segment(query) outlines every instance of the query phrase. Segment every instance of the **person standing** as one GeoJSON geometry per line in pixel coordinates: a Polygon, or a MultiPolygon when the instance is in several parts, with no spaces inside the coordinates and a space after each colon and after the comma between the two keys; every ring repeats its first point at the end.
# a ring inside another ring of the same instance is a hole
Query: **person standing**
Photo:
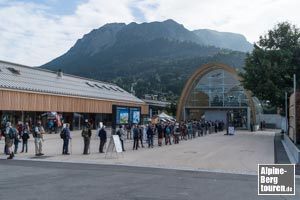
{"type": "Polygon", "coordinates": [[[48,128],[49,134],[51,134],[53,130],[53,121],[51,120],[49,120],[48,124],[48,128]]]}
{"type": "Polygon", "coordinates": [[[40,156],[45,155],[42,152],[43,135],[45,132],[43,127],[41,123],[41,120],[38,120],[37,125],[35,128],[35,148],[36,156],[40,156]]]}
{"type": "Polygon", "coordinates": [[[9,156],[7,159],[13,159],[14,155],[13,146],[15,136],[16,137],[14,128],[12,127],[10,122],[8,122],[6,123],[5,138],[5,144],[6,144],[9,156]]]}
{"type": "Polygon", "coordinates": [[[69,150],[69,140],[73,139],[71,138],[70,129],[70,124],[68,123],[66,123],[66,127],[65,128],[64,127],[62,131],[63,133],[63,150],[62,154],[69,155],[70,155],[69,150]]]}
{"type": "Polygon", "coordinates": [[[85,155],[89,154],[90,139],[92,134],[91,130],[91,126],[89,122],[88,121],[87,119],[85,122],[86,123],[85,126],[84,126],[81,134],[84,140],[84,149],[83,154],[85,155]]]}
{"type": "MultiPolygon", "coordinates": [[[[3,137],[5,138],[3,139],[6,139],[5,135],[6,137],[6,123],[2,123],[1,126],[1,133],[0,138],[3,137]]],[[[4,154],[9,155],[10,154],[8,150],[8,147],[5,141],[4,150],[4,154]]]]}
{"type": "Polygon", "coordinates": [[[124,146],[125,133],[124,132],[123,127],[124,126],[120,125],[118,130],[117,133],[118,137],[119,136],[122,147],[122,151],[124,152],[125,151],[124,146]]]}
{"type": "Polygon", "coordinates": [[[23,128],[21,136],[22,140],[22,149],[21,153],[23,153],[25,148],[26,148],[26,154],[28,151],[28,139],[31,137],[29,136],[30,130],[28,122],[26,122],[24,127],[23,128]]]}
{"type": "Polygon", "coordinates": [[[99,132],[100,141],[99,150],[100,153],[104,153],[103,148],[107,140],[107,133],[105,129],[105,125],[104,127],[103,125],[99,132]]]}
{"type": "Polygon", "coordinates": [[[179,140],[180,130],[179,125],[180,124],[176,123],[174,129],[175,130],[174,133],[174,142],[175,144],[179,144],[179,140]]]}
{"type": "Polygon", "coordinates": [[[140,125],[138,126],[139,132],[139,139],[138,139],[141,143],[141,147],[144,148],[143,141],[143,133],[144,129],[142,125],[140,125]]]}
{"type": "Polygon", "coordinates": [[[134,141],[133,146],[133,150],[136,149],[137,151],[138,147],[139,137],[140,132],[138,128],[137,129],[137,124],[134,124],[133,131],[133,137],[134,141]]]}
{"type": "Polygon", "coordinates": [[[163,129],[162,124],[158,124],[157,130],[158,134],[158,146],[162,146],[163,133],[163,129]]]}
{"type": "Polygon", "coordinates": [[[171,128],[169,123],[168,126],[167,124],[164,130],[165,130],[165,145],[169,145],[167,144],[171,145],[171,128]]]}
{"type": "Polygon", "coordinates": [[[148,148],[152,147],[153,149],[153,137],[154,135],[153,126],[150,122],[147,130],[148,147],[148,148]]]}
{"type": "Polygon", "coordinates": [[[13,128],[14,132],[15,132],[14,143],[14,154],[17,154],[18,150],[18,146],[21,141],[20,142],[19,131],[17,129],[13,128]]]}
{"type": "Polygon", "coordinates": [[[16,137],[14,139],[14,154],[17,154],[18,152],[18,146],[21,141],[20,142],[20,137],[22,133],[23,127],[23,125],[21,121],[19,121],[17,127],[18,128],[13,130],[18,130],[14,132],[16,132],[16,137]]]}
{"type": "Polygon", "coordinates": [[[188,124],[188,139],[192,139],[193,131],[193,127],[190,121],[188,124]]]}

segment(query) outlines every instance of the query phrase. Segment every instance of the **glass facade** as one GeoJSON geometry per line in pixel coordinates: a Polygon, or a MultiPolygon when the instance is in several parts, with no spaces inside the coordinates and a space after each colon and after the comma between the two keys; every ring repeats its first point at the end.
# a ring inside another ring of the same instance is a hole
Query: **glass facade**
{"type": "Polygon", "coordinates": [[[198,106],[205,107],[249,107],[249,100],[246,94],[237,77],[230,73],[226,71],[221,69],[217,69],[208,73],[201,77],[201,78],[198,82],[194,82],[191,90],[187,100],[185,104],[186,107],[200,107],[198,106]]]}
{"type": "Polygon", "coordinates": [[[255,115],[262,112],[261,106],[257,98],[249,99],[249,95],[241,85],[238,75],[220,67],[213,70],[208,69],[206,73],[199,74],[193,81],[190,86],[183,105],[183,120],[189,120],[193,119],[200,120],[210,120],[214,121],[216,120],[223,121],[238,128],[249,128],[253,115],[255,115]]]}

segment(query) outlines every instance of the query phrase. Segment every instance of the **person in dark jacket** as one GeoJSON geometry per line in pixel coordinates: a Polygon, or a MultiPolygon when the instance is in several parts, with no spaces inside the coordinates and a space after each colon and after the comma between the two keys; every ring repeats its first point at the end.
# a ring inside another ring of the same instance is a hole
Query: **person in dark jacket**
{"type": "Polygon", "coordinates": [[[125,151],[124,146],[125,135],[124,130],[122,125],[120,125],[118,131],[116,132],[120,139],[121,144],[122,148],[123,153],[125,151]]]}
{"type": "Polygon", "coordinates": [[[62,154],[69,155],[70,155],[69,150],[69,140],[71,139],[70,130],[70,124],[66,123],[66,127],[62,130],[64,132],[63,145],[63,150],[62,154]]]}
{"type": "Polygon", "coordinates": [[[90,139],[92,134],[91,128],[91,124],[89,123],[87,119],[86,119],[85,123],[86,121],[86,123],[84,127],[83,128],[82,133],[81,133],[84,140],[84,150],[83,154],[85,155],[89,154],[90,139]]]}
{"type": "Polygon", "coordinates": [[[29,134],[30,132],[30,128],[28,122],[26,122],[24,127],[23,128],[21,136],[22,140],[22,149],[21,153],[23,153],[26,148],[26,154],[28,151],[28,139],[30,138],[29,134]]]}
{"type": "Polygon", "coordinates": [[[162,124],[159,124],[157,128],[158,136],[158,146],[162,146],[163,133],[163,129],[162,124]]]}
{"type": "Polygon", "coordinates": [[[104,153],[103,148],[107,140],[107,134],[105,129],[105,125],[104,127],[103,125],[99,132],[100,142],[99,151],[100,153],[104,153]]]}
{"type": "Polygon", "coordinates": [[[133,150],[136,149],[137,150],[138,149],[138,145],[140,132],[137,126],[137,124],[134,124],[133,131],[134,144],[133,145],[133,150]]]}
{"type": "MultiPolygon", "coordinates": [[[[144,127],[142,125],[138,125],[139,133],[139,139],[138,139],[141,143],[141,147],[144,148],[143,141],[143,137],[144,127]]],[[[139,144],[138,147],[140,147],[139,144]]]]}
{"type": "Polygon", "coordinates": [[[148,147],[148,148],[152,147],[153,149],[153,137],[154,135],[153,126],[150,122],[147,130],[148,147]]]}

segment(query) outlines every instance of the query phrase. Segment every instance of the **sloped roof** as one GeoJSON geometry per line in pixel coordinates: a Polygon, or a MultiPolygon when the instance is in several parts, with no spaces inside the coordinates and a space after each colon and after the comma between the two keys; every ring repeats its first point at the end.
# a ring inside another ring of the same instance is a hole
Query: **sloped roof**
{"type": "Polygon", "coordinates": [[[101,99],[108,100],[122,101],[127,102],[140,103],[144,104],[144,102],[116,85],[108,83],[85,78],[81,77],[78,77],[66,74],[59,76],[57,72],[50,71],[42,69],[30,67],[3,61],[0,61],[0,89],[12,90],[19,91],[25,91],[37,93],[43,93],[55,95],[60,96],[71,96],[83,98],[101,99]]]}
{"type": "Polygon", "coordinates": [[[160,118],[171,119],[172,119],[174,118],[170,116],[163,112],[157,116],[160,118]]]}
{"type": "Polygon", "coordinates": [[[171,103],[169,102],[161,101],[146,99],[141,99],[150,106],[155,106],[164,108],[170,106],[171,103]]]}

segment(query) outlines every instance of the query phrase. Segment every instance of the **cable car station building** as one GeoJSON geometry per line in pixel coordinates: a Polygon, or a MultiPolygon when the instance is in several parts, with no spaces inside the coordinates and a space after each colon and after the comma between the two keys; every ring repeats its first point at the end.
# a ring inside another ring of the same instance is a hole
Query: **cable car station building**
{"type": "Polygon", "coordinates": [[[21,65],[2,61],[0,61],[0,117],[2,125],[6,121],[10,121],[15,125],[19,121],[32,123],[36,123],[36,119],[42,119],[44,127],[47,123],[47,117],[42,117],[49,113],[59,113],[62,117],[64,122],[70,123],[72,129],[79,129],[86,119],[92,120],[94,126],[100,122],[104,122],[105,125],[117,125],[121,123],[125,124],[135,122],[141,121],[144,115],[146,118],[148,114],[148,105],[143,101],[119,87],[113,84],[65,74],[61,72],[55,72],[21,65]],[[120,114],[122,114],[122,120],[120,120],[120,114]],[[118,113],[118,110],[123,111],[118,113]]]}
{"type": "Polygon", "coordinates": [[[203,119],[213,121],[217,120],[222,121],[226,124],[229,123],[237,128],[250,129],[250,123],[257,124],[256,115],[262,112],[262,109],[257,98],[252,97],[251,93],[243,88],[240,82],[241,78],[238,73],[234,68],[223,64],[214,63],[202,66],[195,72],[192,75],[187,82],[182,92],[177,111],[177,120],[192,120],[194,119],[199,120],[203,119]]]}

